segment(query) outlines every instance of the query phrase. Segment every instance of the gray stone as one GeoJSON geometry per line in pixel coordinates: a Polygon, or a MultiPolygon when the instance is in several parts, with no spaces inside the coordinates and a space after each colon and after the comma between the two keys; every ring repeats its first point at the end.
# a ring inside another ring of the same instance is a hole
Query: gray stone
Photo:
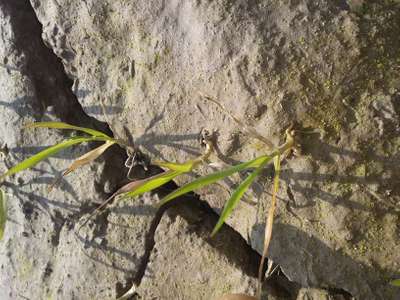
{"type": "MultiPolygon", "coordinates": [[[[137,292],[141,299],[216,299],[226,293],[237,293],[254,294],[257,280],[249,276],[230,262],[227,257],[205,241],[201,234],[191,228],[196,225],[191,225],[180,215],[172,217],[164,215],[155,232],[155,245],[153,249],[143,278],[137,292]]],[[[240,254],[239,250],[231,249],[235,253],[240,254]]]]}
{"type": "MultiPolygon", "coordinates": [[[[73,157],[78,157],[90,149],[88,144],[61,152],[31,169],[7,178],[2,187],[7,193],[8,219],[4,238],[0,244],[0,263],[2,274],[0,281],[0,299],[6,299],[72,299],[115,298],[117,284],[123,285],[136,269],[145,250],[144,239],[153,217],[149,214],[133,220],[119,214],[148,211],[139,207],[140,201],[131,209],[115,207],[108,215],[113,224],[91,227],[82,229],[91,240],[74,235],[74,224],[85,214],[83,210],[94,206],[92,201],[101,201],[106,196],[100,187],[108,163],[100,160],[73,173],[63,179],[59,185],[49,192],[47,187],[71,164],[73,157]],[[114,232],[115,226],[136,225],[128,231],[136,235],[134,239],[127,238],[127,229],[114,232]]],[[[0,2],[0,99],[0,141],[2,153],[0,168],[1,173],[47,146],[61,141],[72,134],[44,129],[24,130],[22,126],[34,121],[61,120],[65,121],[80,120],[82,125],[90,124],[90,118],[84,114],[68,89],[68,80],[63,81],[63,75],[54,63],[59,62],[55,56],[46,56],[48,50],[41,42],[40,35],[33,35],[40,27],[30,6],[25,1],[0,2]],[[46,103],[51,94],[56,98],[46,103]],[[43,65],[44,61],[54,65],[43,65]],[[73,110],[73,116],[68,115],[73,110]]],[[[110,182],[121,179],[119,170],[110,182]]]]}
{"type": "Polygon", "coordinates": [[[299,292],[299,293],[296,300],[342,300],[346,299],[343,296],[339,295],[331,295],[328,291],[317,289],[310,289],[302,288],[299,292]]]}
{"type": "MultiPolygon", "coordinates": [[[[302,157],[289,157],[283,166],[282,183],[270,256],[282,269],[288,278],[304,286],[323,287],[342,289],[361,299],[395,299],[399,291],[387,284],[390,279],[399,275],[400,257],[396,250],[400,244],[398,232],[400,191],[399,186],[398,152],[400,143],[398,132],[400,78],[398,68],[400,42],[398,37],[400,12],[398,6],[366,1],[257,1],[155,1],[139,2],[125,1],[31,0],[32,5],[43,27],[43,39],[62,60],[73,85],[73,90],[86,113],[109,123],[117,135],[126,139],[130,133],[141,150],[153,158],[182,161],[192,158],[200,152],[197,136],[202,127],[218,130],[218,151],[210,160],[230,164],[250,159],[268,150],[262,144],[250,136],[223,111],[199,97],[199,90],[215,97],[233,113],[252,126],[276,145],[283,142],[283,133],[293,120],[303,129],[313,129],[321,134],[301,134],[302,157]]],[[[227,222],[261,254],[265,218],[269,203],[272,171],[268,169],[248,195],[248,201],[241,203],[227,222]]],[[[198,192],[216,211],[220,211],[235,182],[244,176],[239,176],[216,187],[210,187],[198,192]]],[[[4,122],[4,142],[19,144],[20,136],[7,130],[16,123],[4,122]]],[[[17,69],[25,64],[22,54],[6,63],[17,69]]],[[[7,18],[2,18],[3,38],[13,34],[7,27],[7,18]]],[[[102,172],[100,178],[112,180],[113,173],[102,172]]],[[[184,177],[176,182],[183,184],[192,177],[184,177]]],[[[32,138],[28,133],[21,141],[28,142],[32,138]]],[[[55,106],[56,113],[67,106],[55,106]]],[[[83,189],[83,198],[90,194],[83,189]]],[[[204,175],[205,168],[196,172],[204,175]]],[[[9,118],[18,118],[16,113],[9,118]]]]}

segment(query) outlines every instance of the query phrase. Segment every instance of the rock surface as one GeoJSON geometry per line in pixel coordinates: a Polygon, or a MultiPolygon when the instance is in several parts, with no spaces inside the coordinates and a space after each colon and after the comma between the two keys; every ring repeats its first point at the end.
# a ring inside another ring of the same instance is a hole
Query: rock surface
{"type": "MultiPolygon", "coordinates": [[[[301,134],[298,140],[302,149],[302,155],[288,158],[283,165],[282,181],[270,255],[287,277],[304,287],[344,290],[359,299],[397,299],[400,291],[387,283],[400,275],[400,253],[393,250],[400,247],[400,188],[399,184],[400,110],[400,36],[400,7],[393,1],[240,1],[200,1],[188,0],[158,1],[30,0],[35,13],[28,11],[26,0],[0,4],[2,36],[0,77],[1,85],[0,137],[10,153],[6,159],[8,167],[30,152],[26,145],[41,145],[62,137],[54,132],[20,134],[19,128],[27,121],[56,119],[108,129],[88,116],[107,122],[117,136],[128,139],[132,136],[135,144],[152,158],[183,161],[199,154],[198,134],[203,127],[218,131],[217,150],[211,160],[219,163],[232,164],[250,159],[267,151],[265,146],[250,136],[221,109],[199,96],[199,91],[215,97],[233,113],[277,145],[283,142],[283,131],[294,121],[300,130],[314,130],[314,134],[301,134]],[[22,26],[36,16],[44,27],[22,26]],[[47,53],[39,36],[42,30],[42,38],[54,53],[47,53]]],[[[112,156],[118,161],[99,164],[67,179],[71,186],[79,184],[79,188],[47,195],[42,181],[34,184],[35,173],[20,174],[6,187],[18,198],[11,210],[17,223],[32,226],[39,240],[51,239],[52,232],[42,233],[40,228],[58,227],[66,242],[71,239],[65,224],[72,214],[76,218],[83,216],[82,203],[101,198],[121,184],[123,153],[115,148],[112,156]],[[32,194],[39,208],[50,213],[36,213],[33,221],[26,216],[31,214],[32,194]],[[96,185],[86,178],[96,178],[96,185]]],[[[270,197],[272,170],[267,168],[245,201],[240,204],[228,222],[258,253],[262,252],[265,219],[270,197]]],[[[215,211],[220,212],[235,183],[244,178],[242,174],[215,186],[197,192],[215,211]]],[[[151,262],[159,265],[168,245],[174,247],[192,237],[195,243],[203,244],[190,234],[166,242],[161,235],[167,222],[178,225],[177,221],[163,216],[161,229],[157,229],[155,249],[163,250],[149,253],[151,262]]],[[[22,276],[18,288],[39,284],[54,247],[43,245],[31,252],[44,254],[30,269],[40,273],[36,283],[27,284],[29,276],[22,276]]],[[[25,229],[9,229],[1,254],[16,248],[26,249],[30,242],[12,238],[12,232],[25,232],[25,229]]],[[[110,287],[110,295],[115,292],[116,281],[126,288],[125,277],[109,270],[109,276],[93,285],[110,287]]],[[[67,167],[65,157],[56,157],[41,172],[52,172],[67,167]]],[[[140,290],[144,293],[162,293],[146,275],[140,290]]],[[[120,230],[105,240],[116,243],[124,231],[120,230]]],[[[16,274],[8,262],[2,263],[8,274],[16,274]]],[[[133,260],[124,262],[132,272],[137,266],[133,260]]],[[[187,251],[179,259],[197,254],[187,251]]],[[[184,177],[177,184],[185,183],[191,177],[184,177]]],[[[143,235],[150,229],[142,225],[143,235]]],[[[210,248],[210,255],[220,257],[210,248]]],[[[199,175],[210,170],[199,169],[199,175]]],[[[127,242],[123,252],[131,246],[127,242]]],[[[67,152],[68,157],[78,153],[67,152]]]]}
{"type": "MultiPolygon", "coordinates": [[[[72,229],[76,221],[92,206],[91,201],[105,198],[102,176],[107,173],[108,164],[103,161],[81,169],[79,173],[74,173],[62,180],[60,185],[49,192],[47,188],[63,170],[71,164],[71,158],[79,156],[90,149],[87,144],[61,153],[29,170],[7,179],[3,186],[8,196],[8,219],[5,236],[0,245],[0,262],[2,275],[0,279],[0,299],[91,299],[96,297],[107,298],[116,294],[116,282],[122,283],[136,269],[137,265],[125,263],[125,269],[111,268],[100,261],[96,261],[92,258],[101,258],[104,249],[90,247],[84,248],[84,243],[75,236],[72,229]]],[[[28,2],[24,1],[1,1],[0,6],[0,63],[0,142],[2,153],[0,165],[1,175],[7,169],[48,145],[56,143],[70,136],[71,132],[63,134],[54,130],[23,130],[23,126],[29,122],[38,121],[60,120],[92,127],[103,130],[107,127],[84,114],[72,92],[60,62],[44,44],[40,37],[41,28],[28,2]]],[[[129,245],[141,256],[145,251],[144,242],[129,245]]],[[[96,240],[101,232],[92,229],[91,237],[96,240]]],[[[146,226],[137,227],[143,237],[146,233],[146,226]]],[[[121,263],[130,257],[114,259],[113,264],[121,263]]],[[[110,182],[118,181],[122,177],[115,173],[110,182]]],[[[109,245],[117,244],[118,238],[109,238],[109,245]]],[[[109,162],[117,163],[117,157],[109,162]]]]}
{"type": "Polygon", "coordinates": [[[220,253],[223,248],[233,252],[231,257],[235,257],[237,262],[245,260],[247,252],[228,240],[221,240],[219,249],[207,243],[208,233],[204,228],[202,220],[197,220],[198,224],[191,224],[180,215],[171,217],[167,213],[161,220],[155,233],[155,245],[152,252],[143,278],[137,292],[143,299],[216,299],[228,292],[239,292],[249,294],[255,294],[257,282],[256,278],[246,274],[224,255],[220,253]],[[201,225],[203,229],[199,230],[201,225]]]}

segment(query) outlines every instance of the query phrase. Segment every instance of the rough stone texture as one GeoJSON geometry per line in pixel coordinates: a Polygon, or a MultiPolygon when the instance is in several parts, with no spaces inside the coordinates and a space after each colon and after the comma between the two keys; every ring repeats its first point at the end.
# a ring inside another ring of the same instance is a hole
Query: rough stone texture
{"type": "Polygon", "coordinates": [[[191,224],[180,215],[172,217],[165,213],[158,226],[154,236],[155,242],[145,273],[137,292],[143,299],[216,299],[225,293],[239,292],[249,294],[254,294],[257,281],[255,277],[244,274],[242,270],[233,264],[228,257],[221,253],[221,248],[225,247],[234,253],[238,262],[246,259],[246,251],[235,246],[233,242],[228,240],[219,241],[220,249],[206,242],[208,233],[204,229],[200,231],[195,229],[204,224],[201,220],[197,220],[198,224],[191,224]]]}
{"type": "Polygon", "coordinates": [[[328,292],[324,290],[316,289],[301,289],[298,295],[296,300],[339,300],[346,299],[341,295],[333,295],[333,296],[328,292]]]}
{"type": "MultiPolygon", "coordinates": [[[[90,237],[77,238],[73,231],[74,223],[92,206],[91,201],[101,201],[105,196],[103,174],[110,173],[108,164],[101,161],[72,174],[64,179],[59,186],[48,192],[47,188],[59,173],[71,164],[71,158],[79,156],[90,149],[88,145],[83,145],[61,153],[29,170],[11,177],[2,185],[8,196],[8,220],[4,239],[0,242],[0,264],[1,268],[0,287],[0,299],[92,299],[96,297],[105,298],[115,296],[117,283],[123,284],[138,267],[138,260],[145,252],[144,239],[148,228],[139,223],[146,220],[149,225],[154,218],[145,215],[134,222],[129,222],[123,217],[116,217],[114,211],[110,212],[109,220],[117,224],[108,226],[107,247],[95,247],[94,243],[105,233],[101,231],[103,222],[98,222],[99,226],[90,229],[90,237]],[[116,225],[125,223],[137,225],[130,232],[141,231],[135,236],[141,236],[141,240],[126,238],[126,234],[123,230],[113,231],[116,225]],[[113,258],[113,268],[105,264],[107,255],[113,258]]],[[[0,138],[1,151],[0,173],[36,152],[71,135],[71,133],[62,134],[53,130],[23,130],[23,125],[32,121],[61,120],[86,125],[104,130],[106,127],[85,115],[71,92],[68,79],[63,72],[62,65],[48,48],[44,46],[40,37],[40,26],[28,2],[20,1],[11,2],[1,1],[0,6],[0,138]]],[[[119,170],[109,182],[115,182],[121,179],[119,170]]],[[[115,159],[109,162],[117,164],[119,152],[114,150],[115,159]]]]}
{"type": "MultiPolygon", "coordinates": [[[[400,275],[399,237],[400,186],[398,182],[399,174],[400,55],[400,11],[397,4],[386,1],[307,1],[303,0],[255,1],[199,1],[189,0],[157,1],[31,0],[32,5],[43,27],[43,38],[61,59],[73,84],[73,90],[86,113],[109,123],[116,134],[125,138],[129,132],[142,151],[157,159],[184,161],[199,152],[197,133],[205,126],[219,131],[217,154],[211,159],[231,164],[252,158],[266,150],[263,145],[242,132],[242,128],[217,107],[197,96],[200,90],[217,98],[234,113],[276,144],[281,143],[284,130],[294,120],[301,128],[317,130],[321,134],[302,134],[299,139],[302,149],[302,156],[289,158],[284,165],[282,185],[270,256],[290,279],[304,286],[343,289],[360,299],[397,299],[399,291],[387,284],[389,280],[400,275]],[[101,102],[105,105],[106,118],[102,115],[101,102]]],[[[241,203],[228,223],[260,253],[268,202],[272,170],[267,170],[249,195],[249,201],[241,203]]],[[[236,179],[198,192],[218,212],[221,208],[236,179]]],[[[19,138],[7,132],[7,144],[19,138]]],[[[2,28],[7,28],[7,19],[2,19],[2,28]]],[[[31,139],[28,135],[21,140],[26,143],[31,139]]],[[[4,30],[3,37],[13,31],[4,30]]]]}

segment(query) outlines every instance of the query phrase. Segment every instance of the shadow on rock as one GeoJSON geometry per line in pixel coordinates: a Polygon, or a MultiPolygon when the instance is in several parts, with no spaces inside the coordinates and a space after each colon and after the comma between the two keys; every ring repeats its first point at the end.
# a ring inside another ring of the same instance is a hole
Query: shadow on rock
{"type": "MultiPolygon", "coordinates": [[[[340,251],[334,251],[321,241],[310,234],[288,224],[275,223],[273,230],[273,236],[270,246],[269,257],[276,263],[280,265],[283,272],[292,280],[299,283],[303,286],[310,287],[341,289],[349,293],[358,299],[396,299],[394,295],[398,294],[398,289],[390,286],[387,280],[377,279],[377,275],[381,270],[366,265],[358,262],[340,251]]],[[[259,241],[260,245],[254,245],[257,249],[261,249],[265,228],[265,224],[258,224],[253,227],[251,239],[253,241],[259,241]]]]}

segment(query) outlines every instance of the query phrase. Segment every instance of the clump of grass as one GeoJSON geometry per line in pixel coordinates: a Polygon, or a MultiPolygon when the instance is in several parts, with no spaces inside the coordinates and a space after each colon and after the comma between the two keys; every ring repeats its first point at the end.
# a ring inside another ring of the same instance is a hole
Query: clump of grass
{"type": "MultiPolygon", "coordinates": [[[[279,186],[280,163],[282,158],[295,148],[294,130],[288,129],[286,133],[286,142],[275,150],[272,143],[238,118],[234,116],[219,102],[208,96],[204,96],[206,100],[211,101],[216,104],[233,118],[250,135],[263,142],[267,149],[272,149],[269,154],[262,155],[254,159],[199,178],[175,190],[163,198],[157,206],[161,206],[184,194],[214,183],[241,171],[249,169],[254,169],[235,189],[225,205],[219,219],[210,236],[215,236],[251,185],[256,179],[267,164],[274,162],[275,172],[271,206],[268,213],[266,223],[264,249],[259,271],[259,277],[258,298],[260,298],[261,292],[262,272],[264,261],[267,255],[272,233],[273,221],[276,204],[276,196],[279,186]]],[[[26,159],[10,169],[0,177],[0,183],[8,176],[32,167],[41,161],[64,149],[84,142],[99,141],[105,142],[102,145],[88,152],[76,159],[62,175],[62,177],[93,161],[105,152],[110,146],[117,144],[128,149],[128,145],[121,140],[113,138],[99,131],[60,122],[40,122],[28,125],[27,128],[49,128],[75,130],[85,133],[87,135],[74,137],[63,141],[40,152],[26,159]]],[[[165,172],[140,180],[134,180],[123,186],[101,204],[83,223],[79,228],[85,225],[90,219],[94,215],[117,196],[121,196],[119,200],[137,196],[155,189],[169,182],[178,176],[190,172],[208,159],[213,149],[212,139],[209,134],[203,133],[202,140],[206,148],[203,154],[196,158],[183,163],[153,161],[153,164],[163,168],[165,172]]],[[[0,198],[0,239],[3,235],[6,221],[5,194],[1,191],[0,198]]]]}
{"type": "Polygon", "coordinates": [[[89,152],[75,160],[71,166],[65,171],[63,175],[66,175],[70,173],[74,170],[94,160],[98,157],[109,147],[117,142],[116,140],[101,132],[93,129],[75,126],[61,122],[40,122],[34,123],[25,126],[25,128],[47,128],[62,129],[75,130],[89,134],[85,136],[76,136],[65,140],[55,145],[51,146],[40,152],[26,159],[10,169],[4,174],[0,176],[0,183],[7,177],[34,166],[43,160],[48,158],[54,155],[60,151],[70,147],[84,142],[101,141],[105,142],[103,145],[89,152]]]}
{"type": "MultiPolygon", "coordinates": [[[[0,185],[4,180],[5,178],[27,169],[31,168],[40,162],[50,157],[67,148],[86,142],[93,142],[97,141],[104,142],[102,145],[88,152],[75,160],[67,170],[61,175],[64,176],[72,172],[78,168],[93,161],[101,155],[107,149],[118,141],[102,132],[93,129],[76,126],[61,122],[37,122],[25,126],[25,128],[47,128],[58,129],[75,130],[86,134],[82,136],[76,136],[65,140],[55,145],[51,146],[40,152],[28,158],[11,168],[5,173],[0,176],[0,185]]],[[[7,215],[5,203],[6,203],[4,191],[0,190],[0,239],[3,237],[7,215]]]]}
{"type": "Polygon", "coordinates": [[[119,201],[131,197],[135,197],[155,189],[171,181],[178,176],[191,172],[195,168],[207,160],[213,150],[212,138],[208,131],[204,131],[202,134],[202,142],[205,146],[205,150],[203,154],[196,158],[183,163],[166,162],[158,161],[153,161],[153,164],[167,170],[159,174],[144,179],[132,181],[120,188],[100,205],[82,224],[78,230],[83,226],[98,212],[102,209],[115,198],[121,194],[119,201]]]}
{"type": "MultiPolygon", "coordinates": [[[[271,240],[274,216],[276,204],[276,198],[279,188],[279,182],[281,158],[286,156],[289,152],[296,149],[295,136],[295,132],[291,127],[286,130],[286,139],[285,143],[268,154],[260,156],[250,161],[242,163],[224,170],[208,175],[199,178],[181,187],[167,195],[161,200],[160,205],[163,205],[176,198],[184,194],[216,182],[243,170],[252,168],[256,169],[252,173],[245,178],[233,192],[231,196],[226,203],[216,225],[211,233],[211,237],[215,236],[234,209],[238,204],[240,200],[261,172],[264,167],[273,160],[275,171],[271,205],[266,220],[264,247],[262,257],[259,268],[257,298],[261,298],[263,267],[265,259],[268,253],[269,245],[271,240]]],[[[217,104],[220,108],[231,116],[233,120],[248,132],[248,134],[263,142],[268,149],[273,148],[273,144],[253,129],[245,124],[240,119],[233,115],[218,101],[208,96],[202,95],[205,99],[217,104]]],[[[246,296],[240,295],[240,297],[248,297],[246,296]]]]}

